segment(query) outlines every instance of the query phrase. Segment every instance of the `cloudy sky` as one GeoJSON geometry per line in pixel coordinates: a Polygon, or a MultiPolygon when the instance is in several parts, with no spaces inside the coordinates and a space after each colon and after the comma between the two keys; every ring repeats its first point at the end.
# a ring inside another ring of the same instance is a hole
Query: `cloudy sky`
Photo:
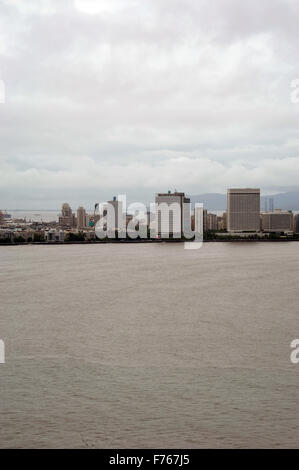
{"type": "Polygon", "coordinates": [[[102,201],[114,195],[127,193],[129,200],[151,201],[155,192],[176,188],[190,194],[209,192],[225,192],[227,187],[249,186],[260,187],[264,193],[275,193],[299,186],[299,104],[291,101],[291,82],[299,77],[299,9],[297,0],[148,0],[0,0],[0,79],[5,87],[5,102],[0,104],[0,208],[57,209],[65,201],[91,209],[95,201],[102,201]]]}

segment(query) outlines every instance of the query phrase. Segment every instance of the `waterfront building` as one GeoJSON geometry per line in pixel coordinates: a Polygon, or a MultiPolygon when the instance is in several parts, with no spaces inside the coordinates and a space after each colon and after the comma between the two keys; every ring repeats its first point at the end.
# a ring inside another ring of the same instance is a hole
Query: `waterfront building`
{"type": "Polygon", "coordinates": [[[224,212],[222,218],[223,216],[223,229],[226,230],[227,230],[227,212],[224,212]]]}
{"type": "Polygon", "coordinates": [[[32,242],[34,240],[34,236],[35,232],[34,230],[26,229],[19,232],[18,231],[18,235],[22,237],[25,241],[26,242],[32,242]]]}
{"type": "Polygon", "coordinates": [[[165,238],[169,237],[180,238],[185,234],[190,233],[191,227],[191,211],[190,198],[187,198],[183,192],[174,192],[168,191],[168,193],[157,193],[155,199],[155,211],[156,233],[159,237],[165,238]]]}
{"type": "Polygon", "coordinates": [[[62,206],[61,216],[60,214],[59,219],[59,226],[62,228],[72,228],[76,226],[76,218],[74,213],[73,213],[71,208],[68,203],[64,203],[62,206]]]}
{"type": "Polygon", "coordinates": [[[207,230],[211,231],[215,231],[219,228],[218,227],[217,215],[213,213],[208,213],[207,216],[207,230]]]}
{"type": "Polygon", "coordinates": [[[275,233],[288,233],[293,232],[294,227],[293,222],[293,213],[290,211],[283,211],[279,209],[274,210],[276,211],[261,213],[262,225],[262,229],[264,232],[275,233]]]}
{"type": "Polygon", "coordinates": [[[123,202],[115,197],[112,198],[114,199],[106,203],[100,204],[98,213],[95,213],[94,220],[95,226],[95,230],[101,233],[109,238],[125,238],[126,230],[126,218],[123,212],[123,202]],[[99,226],[97,225],[99,221],[99,226]]]}
{"type": "Polygon", "coordinates": [[[297,215],[294,215],[294,231],[295,233],[299,233],[299,214],[295,214],[297,215]]]}
{"type": "MultiPolygon", "coordinates": [[[[112,232],[112,238],[113,236],[113,231],[115,235],[120,234],[120,232],[126,231],[125,230],[125,214],[123,214],[123,202],[119,200],[114,195],[113,200],[107,202],[114,210],[114,212],[111,212],[111,217],[109,211],[108,212],[108,233],[110,229],[112,232]]],[[[111,234],[109,235],[107,236],[111,236],[111,234]]]]}
{"type": "Polygon", "coordinates": [[[95,232],[92,230],[88,230],[90,231],[84,231],[84,235],[86,240],[91,241],[93,241],[97,239],[95,232]]]}
{"type": "Polygon", "coordinates": [[[260,231],[260,189],[245,188],[243,189],[228,189],[227,194],[227,230],[230,232],[256,232],[260,231]]]}
{"type": "Polygon", "coordinates": [[[77,209],[77,227],[79,231],[87,226],[86,213],[85,209],[81,206],[77,209]]]}
{"type": "Polygon", "coordinates": [[[225,223],[225,219],[223,215],[221,216],[217,216],[217,230],[226,230],[225,223]]]}
{"type": "Polygon", "coordinates": [[[8,241],[13,242],[14,238],[13,230],[5,229],[0,229],[0,243],[4,241],[8,241]]]}
{"type": "Polygon", "coordinates": [[[65,238],[65,234],[64,231],[60,230],[50,229],[50,230],[45,232],[45,241],[50,242],[64,242],[65,238]]]}

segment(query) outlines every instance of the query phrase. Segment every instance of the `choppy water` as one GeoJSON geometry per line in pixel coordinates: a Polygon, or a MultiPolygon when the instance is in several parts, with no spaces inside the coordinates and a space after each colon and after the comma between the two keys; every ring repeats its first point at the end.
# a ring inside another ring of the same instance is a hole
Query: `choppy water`
{"type": "Polygon", "coordinates": [[[299,243],[208,243],[199,251],[185,251],[182,244],[133,245],[42,246],[0,247],[1,271],[0,336],[6,343],[6,365],[0,365],[0,447],[96,447],[100,448],[151,447],[299,447],[299,365],[290,364],[290,341],[299,336],[299,243]]]}

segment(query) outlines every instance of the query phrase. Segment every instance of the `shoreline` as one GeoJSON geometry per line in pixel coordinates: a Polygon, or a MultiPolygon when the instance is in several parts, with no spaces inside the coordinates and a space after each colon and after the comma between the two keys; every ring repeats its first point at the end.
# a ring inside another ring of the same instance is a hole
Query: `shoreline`
{"type": "MultiPolygon", "coordinates": [[[[184,240],[176,239],[178,240],[157,240],[153,239],[133,240],[123,239],[121,240],[85,241],[73,241],[63,242],[59,241],[41,242],[23,242],[1,243],[0,241],[0,246],[18,246],[29,245],[33,246],[38,245],[50,246],[65,245],[90,245],[117,244],[160,243],[183,243],[188,242],[192,243],[192,241],[184,240]]],[[[245,239],[222,239],[203,240],[203,243],[268,243],[272,243],[299,242],[299,238],[297,239],[288,238],[274,239],[245,239]]]]}

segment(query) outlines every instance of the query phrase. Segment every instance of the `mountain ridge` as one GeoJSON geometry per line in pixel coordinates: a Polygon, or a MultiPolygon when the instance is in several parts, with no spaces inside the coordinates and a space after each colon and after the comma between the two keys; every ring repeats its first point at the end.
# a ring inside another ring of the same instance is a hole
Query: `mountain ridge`
{"type": "MultiPolygon", "coordinates": [[[[286,210],[299,211],[299,191],[289,191],[291,192],[273,194],[271,195],[261,196],[261,210],[265,209],[264,208],[264,204],[265,198],[273,197],[274,203],[274,208],[279,209],[286,210]]],[[[226,203],[227,194],[217,193],[204,193],[197,195],[191,195],[190,198],[193,207],[195,203],[203,203],[205,208],[210,211],[225,211],[227,202],[226,203]]]]}

